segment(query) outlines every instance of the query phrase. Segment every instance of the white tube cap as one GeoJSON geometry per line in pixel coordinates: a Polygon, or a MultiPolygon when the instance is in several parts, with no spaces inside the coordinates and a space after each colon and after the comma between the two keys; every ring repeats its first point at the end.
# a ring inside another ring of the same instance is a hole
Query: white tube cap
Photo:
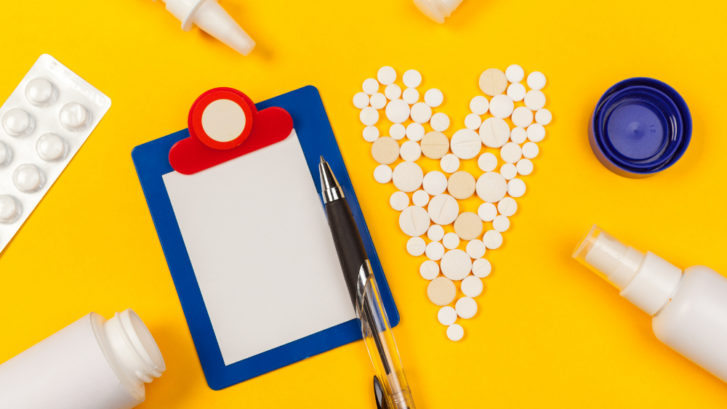
{"type": "Polygon", "coordinates": [[[428,17],[437,23],[442,24],[445,22],[445,18],[450,16],[453,11],[460,5],[463,0],[413,0],[418,9],[428,17]]]}

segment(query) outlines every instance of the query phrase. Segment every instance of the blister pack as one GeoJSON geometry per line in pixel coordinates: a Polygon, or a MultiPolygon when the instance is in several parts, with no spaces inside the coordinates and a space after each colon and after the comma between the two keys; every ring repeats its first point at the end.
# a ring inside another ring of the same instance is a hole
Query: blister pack
{"type": "Polygon", "coordinates": [[[92,132],[110,107],[112,100],[49,55],[42,54],[0,109],[0,225],[0,252],[4,249],[92,132]]]}

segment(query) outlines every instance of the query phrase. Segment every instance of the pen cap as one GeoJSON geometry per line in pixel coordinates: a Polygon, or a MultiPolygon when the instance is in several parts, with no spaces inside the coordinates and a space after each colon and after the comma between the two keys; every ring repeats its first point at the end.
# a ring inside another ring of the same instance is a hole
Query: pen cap
{"type": "Polygon", "coordinates": [[[589,142],[594,153],[600,162],[610,170],[622,176],[637,178],[647,177],[668,168],[678,161],[686,150],[691,139],[692,125],[690,112],[684,100],[675,89],[660,81],[649,78],[632,78],[617,83],[604,93],[597,105],[591,118],[589,129],[589,142]]]}
{"type": "Polygon", "coordinates": [[[437,23],[442,24],[445,22],[445,18],[449,17],[454,10],[461,4],[463,0],[413,0],[418,9],[428,17],[437,23]]]}

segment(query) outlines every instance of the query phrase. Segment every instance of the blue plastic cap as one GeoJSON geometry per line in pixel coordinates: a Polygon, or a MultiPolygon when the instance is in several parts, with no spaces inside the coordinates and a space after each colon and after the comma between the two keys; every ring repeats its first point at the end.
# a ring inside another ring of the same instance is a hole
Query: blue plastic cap
{"type": "Polygon", "coordinates": [[[679,160],[686,150],[691,139],[692,127],[691,116],[684,100],[673,88],[663,82],[649,78],[632,78],[620,82],[610,88],[600,99],[591,118],[589,130],[589,140],[593,151],[601,163],[615,173],[626,177],[639,178],[650,176],[669,167],[679,160]]]}

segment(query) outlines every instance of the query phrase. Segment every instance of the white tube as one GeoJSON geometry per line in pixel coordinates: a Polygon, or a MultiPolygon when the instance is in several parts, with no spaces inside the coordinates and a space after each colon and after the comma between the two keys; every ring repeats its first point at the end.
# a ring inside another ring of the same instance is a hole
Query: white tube
{"type": "Polygon", "coordinates": [[[0,408],[28,409],[131,409],[145,400],[145,383],[149,383],[155,377],[160,377],[165,368],[164,360],[153,338],[139,317],[131,310],[127,309],[107,321],[95,312],[89,314],[6,362],[0,365],[0,408]]]}

